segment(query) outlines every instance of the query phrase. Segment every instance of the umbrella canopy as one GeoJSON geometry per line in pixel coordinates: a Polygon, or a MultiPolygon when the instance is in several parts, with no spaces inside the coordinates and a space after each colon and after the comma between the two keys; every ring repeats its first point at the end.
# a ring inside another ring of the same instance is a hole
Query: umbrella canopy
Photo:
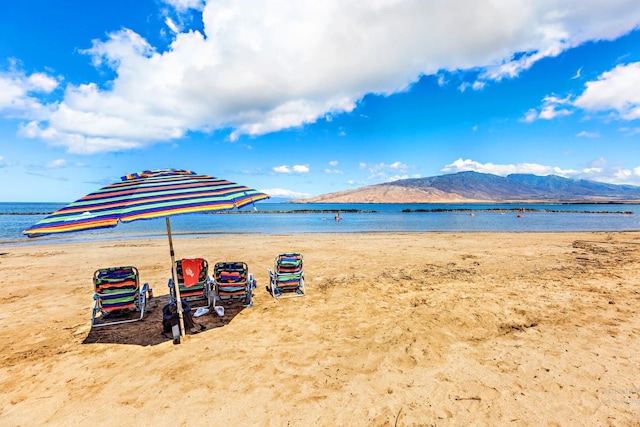
{"type": "Polygon", "coordinates": [[[265,194],[233,182],[205,175],[199,175],[192,171],[171,169],[163,169],[136,173],[123,176],[120,182],[108,185],[79,199],[44,218],[22,233],[28,236],[36,237],[44,235],[115,227],[120,222],[124,223],[142,219],[151,219],[180,214],[211,211],[228,211],[270,197],[265,194]]]}
{"type": "Polygon", "coordinates": [[[124,223],[138,220],[165,217],[170,251],[173,281],[176,285],[176,293],[181,332],[184,334],[181,300],[175,274],[175,259],[169,217],[171,215],[213,211],[226,211],[245,206],[259,200],[268,199],[268,195],[230,181],[196,173],[188,170],[163,169],[144,171],[123,176],[120,182],[108,185],[79,199],[44,218],[22,233],[30,237],[115,227],[120,222],[124,223]]]}

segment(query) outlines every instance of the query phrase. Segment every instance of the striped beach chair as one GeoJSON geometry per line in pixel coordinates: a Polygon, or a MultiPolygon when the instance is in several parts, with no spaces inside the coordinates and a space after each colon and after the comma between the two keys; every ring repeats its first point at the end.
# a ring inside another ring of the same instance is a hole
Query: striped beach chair
{"type": "Polygon", "coordinates": [[[252,306],[253,289],[257,286],[253,276],[249,271],[247,264],[243,262],[219,262],[214,266],[213,283],[214,281],[215,297],[220,301],[229,304],[240,301],[246,306],[252,306]]]}
{"type": "Polygon", "coordinates": [[[306,293],[304,284],[303,261],[303,256],[299,253],[282,253],[275,258],[274,265],[274,270],[269,270],[270,282],[270,292],[274,298],[293,297],[304,296],[306,293]]]}
{"type": "MultiPolygon", "coordinates": [[[[207,307],[211,305],[211,297],[212,282],[209,275],[208,262],[202,258],[193,258],[191,259],[183,259],[175,261],[176,277],[179,289],[180,297],[186,300],[193,306],[202,306],[203,301],[207,307]]],[[[175,285],[171,277],[168,283],[170,298],[171,303],[177,301],[175,285]]]]}
{"type": "Polygon", "coordinates": [[[138,321],[144,317],[148,286],[147,282],[140,289],[138,269],[131,266],[103,268],[95,271],[93,277],[95,303],[92,316],[92,326],[96,327],[138,321]]]}

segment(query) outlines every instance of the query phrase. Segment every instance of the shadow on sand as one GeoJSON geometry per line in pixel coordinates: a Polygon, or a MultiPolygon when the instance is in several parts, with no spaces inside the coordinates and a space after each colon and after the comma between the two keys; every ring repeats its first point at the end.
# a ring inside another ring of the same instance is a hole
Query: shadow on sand
{"type": "MultiPolygon", "coordinates": [[[[145,346],[155,345],[172,340],[171,334],[162,334],[162,308],[168,303],[169,299],[168,295],[151,299],[147,305],[144,318],[140,321],[120,324],[92,327],[87,337],[83,340],[83,344],[107,343],[116,344],[125,344],[145,346]]],[[[208,314],[193,319],[197,329],[205,328],[198,333],[205,334],[212,329],[223,327],[232,321],[245,307],[240,302],[229,305],[224,304],[224,317],[218,317],[212,308],[208,314]]],[[[193,309],[193,313],[197,309],[197,305],[193,309]]]]}

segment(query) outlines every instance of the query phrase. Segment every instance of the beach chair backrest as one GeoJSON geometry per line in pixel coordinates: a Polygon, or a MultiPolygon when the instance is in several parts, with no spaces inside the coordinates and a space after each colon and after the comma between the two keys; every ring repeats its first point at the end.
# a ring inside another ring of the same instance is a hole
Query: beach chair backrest
{"type": "Polygon", "coordinates": [[[250,290],[249,285],[249,276],[247,263],[241,262],[218,262],[214,268],[214,281],[216,284],[216,291],[218,296],[221,300],[238,299],[244,299],[250,290]]]}
{"type": "Polygon", "coordinates": [[[278,254],[274,261],[274,271],[269,270],[270,284],[269,290],[274,297],[280,298],[285,297],[304,296],[306,292],[304,285],[303,258],[302,254],[297,252],[291,252],[278,254]]]}
{"type": "Polygon", "coordinates": [[[302,273],[303,263],[303,256],[299,253],[284,253],[277,256],[275,262],[275,272],[279,274],[293,275],[302,273]]]}
{"type": "Polygon", "coordinates": [[[93,280],[96,297],[102,311],[106,312],[131,308],[135,306],[139,288],[139,276],[138,271],[135,267],[129,266],[124,267],[115,267],[99,269],[95,271],[93,280]]]}
{"type": "Polygon", "coordinates": [[[180,295],[188,300],[192,298],[204,298],[206,293],[206,288],[208,285],[208,262],[202,258],[195,258],[191,259],[178,260],[175,262],[176,274],[180,295]],[[197,282],[187,286],[185,283],[185,273],[183,267],[183,262],[198,265],[199,269],[197,282]]]}
{"type": "Polygon", "coordinates": [[[220,262],[215,265],[214,270],[214,275],[217,281],[223,283],[236,283],[245,282],[247,277],[248,269],[247,264],[243,262],[220,262]]]}
{"type": "MultiPolygon", "coordinates": [[[[200,263],[200,269],[198,278],[198,282],[205,282],[207,278],[208,274],[208,264],[206,260],[202,258],[196,258],[192,259],[187,260],[189,261],[194,261],[200,263]]],[[[177,260],[175,266],[176,264],[176,273],[178,284],[184,285],[185,281],[184,273],[183,268],[183,261],[187,261],[185,258],[185,260],[177,260]]]]}

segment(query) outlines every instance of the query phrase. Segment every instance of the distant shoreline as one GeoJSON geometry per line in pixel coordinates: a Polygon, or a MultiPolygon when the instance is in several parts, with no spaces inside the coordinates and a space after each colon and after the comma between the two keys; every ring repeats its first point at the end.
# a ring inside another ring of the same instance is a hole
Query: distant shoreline
{"type": "Polygon", "coordinates": [[[408,204],[443,204],[448,205],[471,204],[506,204],[510,205],[527,204],[556,205],[640,205],[640,200],[632,200],[616,201],[612,200],[602,201],[587,201],[581,200],[577,201],[565,200],[510,200],[506,201],[486,200],[441,201],[405,201],[399,202],[393,201],[354,201],[346,202],[324,201],[319,202],[315,201],[293,200],[282,202],[284,204],[307,204],[311,205],[316,204],[342,204],[346,205],[361,204],[369,205],[378,204],[401,205],[408,204]]]}
{"type": "MultiPolygon", "coordinates": [[[[521,207],[523,208],[484,208],[480,209],[464,208],[454,208],[450,209],[444,208],[439,208],[427,209],[423,208],[413,209],[403,209],[399,212],[406,213],[443,213],[466,212],[526,212],[576,214],[620,214],[633,215],[632,211],[593,211],[571,210],[547,209],[540,209],[521,207]]],[[[376,213],[379,211],[373,210],[351,209],[294,209],[292,210],[256,211],[234,211],[224,212],[224,214],[292,214],[341,213],[376,213]]],[[[217,214],[212,212],[211,214],[217,214]]]]}
{"type": "Polygon", "coordinates": [[[631,215],[634,213],[630,211],[591,211],[569,210],[547,209],[517,208],[504,209],[498,208],[476,209],[467,208],[451,209],[436,208],[434,209],[403,209],[402,213],[427,213],[450,212],[497,212],[501,213],[506,212],[523,212],[555,213],[572,214],[622,214],[631,215]]]}
{"type": "MultiPolygon", "coordinates": [[[[483,208],[479,209],[467,208],[435,208],[431,209],[423,208],[412,209],[408,208],[403,209],[399,212],[408,213],[418,212],[423,213],[468,212],[532,212],[555,213],[616,214],[634,214],[630,211],[593,211],[571,210],[547,209],[539,209],[523,207],[513,208],[483,208]]],[[[350,208],[346,209],[335,208],[331,209],[301,209],[279,210],[236,210],[220,212],[202,212],[202,214],[220,215],[221,214],[311,214],[324,213],[328,214],[343,213],[354,213],[358,214],[367,213],[376,213],[379,211],[372,209],[358,209],[350,208]]],[[[50,214],[53,212],[0,212],[0,215],[15,216],[41,216],[50,214]]],[[[595,204],[618,205],[635,205],[640,203],[616,203],[612,202],[602,203],[547,203],[550,205],[580,205],[595,204]]],[[[396,204],[400,205],[417,204],[423,205],[425,203],[387,203],[391,205],[396,204]]],[[[502,203],[505,204],[516,204],[514,203],[502,203]]]]}

